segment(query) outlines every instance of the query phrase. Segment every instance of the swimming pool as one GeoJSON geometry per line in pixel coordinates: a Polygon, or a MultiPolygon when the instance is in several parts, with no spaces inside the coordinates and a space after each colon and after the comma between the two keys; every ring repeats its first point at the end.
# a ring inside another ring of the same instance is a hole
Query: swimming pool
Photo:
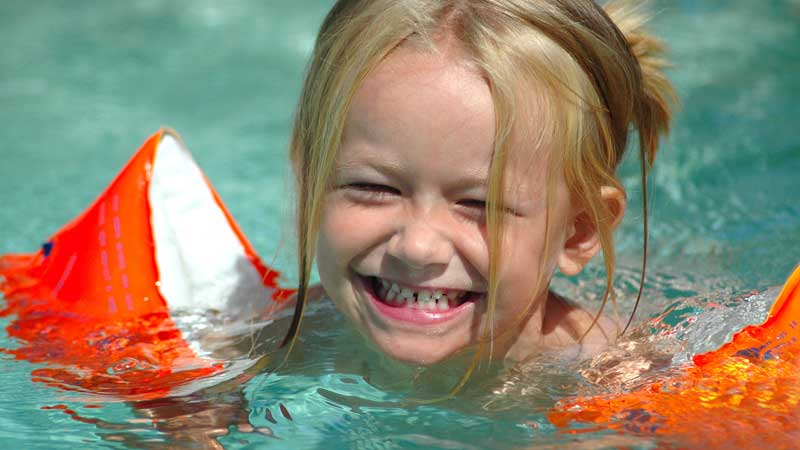
{"type": "MultiPolygon", "coordinates": [[[[314,32],[331,1],[265,3],[171,2],[151,0],[130,5],[95,1],[76,6],[53,1],[5,3],[0,28],[4,50],[0,62],[0,117],[4,142],[0,172],[0,253],[34,251],[44,239],[91,202],[143,139],[162,125],[176,127],[264,260],[291,275],[290,182],[284,155],[292,111],[314,32]]],[[[670,44],[675,65],[671,73],[684,107],[658,159],[653,177],[649,284],[640,318],[654,318],[642,326],[637,348],[619,358],[660,355],[665,368],[684,362],[690,354],[716,347],[742,325],[762,319],[770,296],[746,294],[780,284],[800,258],[800,209],[795,196],[800,183],[800,143],[794,128],[800,113],[800,5],[795,1],[664,1],[654,3],[659,14],[653,25],[670,44]],[[645,339],[661,327],[664,339],[645,339]]],[[[556,399],[575,392],[597,391],[576,370],[592,375],[591,366],[544,358],[500,377],[480,376],[456,401],[410,406],[403,399],[437,390],[429,372],[406,370],[366,351],[348,367],[336,366],[337,356],[360,346],[329,305],[314,307],[302,331],[303,341],[287,370],[261,375],[247,384],[242,394],[222,394],[188,402],[193,413],[229,417],[244,407],[251,425],[270,429],[274,437],[234,432],[220,439],[228,449],[262,446],[305,448],[513,448],[571,443],[574,437],[558,434],[543,415],[556,399]]],[[[165,440],[146,421],[148,409],[179,410],[180,406],[107,403],[31,382],[32,364],[5,359],[2,363],[3,394],[0,400],[0,441],[28,448],[120,448],[146,445],[133,440],[165,440]],[[43,407],[67,405],[75,414],[43,407]]],[[[620,291],[626,308],[636,285],[641,236],[636,220],[626,220],[620,232],[620,291]]],[[[559,280],[560,289],[592,300],[602,289],[589,272],[577,280],[559,280]]],[[[628,218],[640,216],[636,164],[631,158],[621,171],[632,197],[628,218]]],[[[599,433],[580,436],[583,441],[599,444],[610,438],[599,433]]],[[[2,335],[0,347],[13,349],[17,344],[2,335]]],[[[649,447],[650,441],[631,436],[636,446],[649,447]]],[[[262,346],[274,344],[275,336],[264,336],[262,346]]],[[[455,373],[439,382],[452,383],[455,373]]]]}

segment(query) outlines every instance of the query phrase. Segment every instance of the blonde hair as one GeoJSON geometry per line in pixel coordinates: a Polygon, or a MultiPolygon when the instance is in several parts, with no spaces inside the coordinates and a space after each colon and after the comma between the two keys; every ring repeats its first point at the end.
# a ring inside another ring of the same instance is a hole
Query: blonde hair
{"type": "MultiPolygon", "coordinates": [[[[475,66],[490,83],[495,111],[496,133],[487,191],[487,223],[490,258],[487,320],[478,354],[484,342],[494,340],[492,327],[503,231],[502,201],[506,155],[525,132],[521,90],[537,99],[550,119],[539,137],[526,136],[524,146],[536,146],[547,140],[550,147],[548,186],[553,183],[555,173],[562,173],[573,199],[585,208],[599,235],[605,262],[607,287],[597,318],[611,295],[615,262],[612,233],[617,215],[601,197],[601,186],[612,186],[624,190],[615,172],[627,146],[630,128],[638,131],[645,214],[645,233],[642,284],[646,265],[646,177],[655,157],[660,134],[667,133],[671,115],[669,103],[675,97],[670,84],[663,75],[662,44],[641,30],[646,17],[633,9],[630,2],[616,2],[603,9],[590,0],[338,0],[321,26],[300,99],[290,145],[291,160],[296,177],[299,287],[294,318],[282,345],[292,342],[299,330],[315,254],[323,201],[329,189],[352,97],[367,75],[397,46],[411,39],[426,44],[435,52],[434,37],[444,35],[455,39],[468,62],[475,66]]],[[[539,289],[546,285],[550,275],[540,270],[539,289]]],[[[548,205],[552,204],[552,189],[548,189],[548,205]]]]}

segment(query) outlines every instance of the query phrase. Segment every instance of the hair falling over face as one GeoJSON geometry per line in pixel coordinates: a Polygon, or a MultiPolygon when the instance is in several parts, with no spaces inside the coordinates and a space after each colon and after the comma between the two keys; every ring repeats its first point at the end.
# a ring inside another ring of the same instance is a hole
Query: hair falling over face
{"type": "MultiPolygon", "coordinates": [[[[294,318],[283,344],[293,343],[299,329],[314,261],[324,198],[329,190],[350,104],[363,79],[395,48],[408,41],[435,53],[437,38],[444,36],[457,44],[469,64],[477,69],[489,83],[495,107],[496,133],[487,189],[487,239],[489,247],[488,316],[493,314],[501,257],[498,250],[503,239],[503,190],[506,159],[511,147],[546,141],[555,149],[548,159],[549,174],[562,173],[573,200],[582,206],[599,235],[607,277],[607,286],[597,318],[612,292],[614,269],[613,231],[619,214],[600,195],[605,185],[624,191],[615,171],[626,149],[631,129],[638,134],[644,209],[644,251],[641,281],[643,285],[647,251],[647,175],[654,161],[660,137],[668,131],[675,95],[664,73],[663,45],[643,29],[647,16],[634,1],[618,1],[602,6],[590,0],[340,0],[334,5],[321,26],[300,97],[290,145],[290,156],[296,178],[299,288],[294,318]],[[550,126],[537,137],[526,132],[525,118],[533,103],[546,104],[550,126]]],[[[489,319],[475,358],[497,337],[489,319]]],[[[539,286],[545,290],[550,279],[540,275],[539,286]]]]}

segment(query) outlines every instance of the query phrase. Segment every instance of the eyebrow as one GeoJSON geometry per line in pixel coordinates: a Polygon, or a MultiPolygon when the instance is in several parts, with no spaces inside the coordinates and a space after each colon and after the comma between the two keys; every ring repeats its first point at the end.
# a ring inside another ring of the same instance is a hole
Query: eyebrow
{"type": "Polygon", "coordinates": [[[339,175],[343,172],[347,173],[355,171],[361,171],[366,170],[390,177],[397,176],[402,170],[402,166],[398,164],[392,164],[385,161],[362,161],[348,162],[343,162],[337,161],[334,167],[335,176],[339,175]]]}

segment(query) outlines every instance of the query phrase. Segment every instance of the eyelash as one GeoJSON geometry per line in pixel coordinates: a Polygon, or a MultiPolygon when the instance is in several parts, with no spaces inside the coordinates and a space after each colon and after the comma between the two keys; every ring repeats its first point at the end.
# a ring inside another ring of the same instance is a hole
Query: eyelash
{"type": "Polygon", "coordinates": [[[346,189],[352,194],[356,195],[369,200],[379,200],[391,195],[398,195],[402,193],[398,189],[388,186],[379,184],[367,183],[351,183],[343,186],[346,189]]]}
{"type": "MultiPolygon", "coordinates": [[[[464,206],[471,209],[479,209],[482,216],[486,213],[486,201],[477,199],[469,199],[467,200],[462,200],[458,205],[464,206]]],[[[502,209],[504,213],[511,216],[520,217],[521,215],[518,211],[505,205],[502,209]]]]}
{"type": "Polygon", "coordinates": [[[485,210],[486,206],[485,200],[475,199],[466,199],[458,202],[459,205],[464,206],[470,208],[477,208],[485,210]]]}

